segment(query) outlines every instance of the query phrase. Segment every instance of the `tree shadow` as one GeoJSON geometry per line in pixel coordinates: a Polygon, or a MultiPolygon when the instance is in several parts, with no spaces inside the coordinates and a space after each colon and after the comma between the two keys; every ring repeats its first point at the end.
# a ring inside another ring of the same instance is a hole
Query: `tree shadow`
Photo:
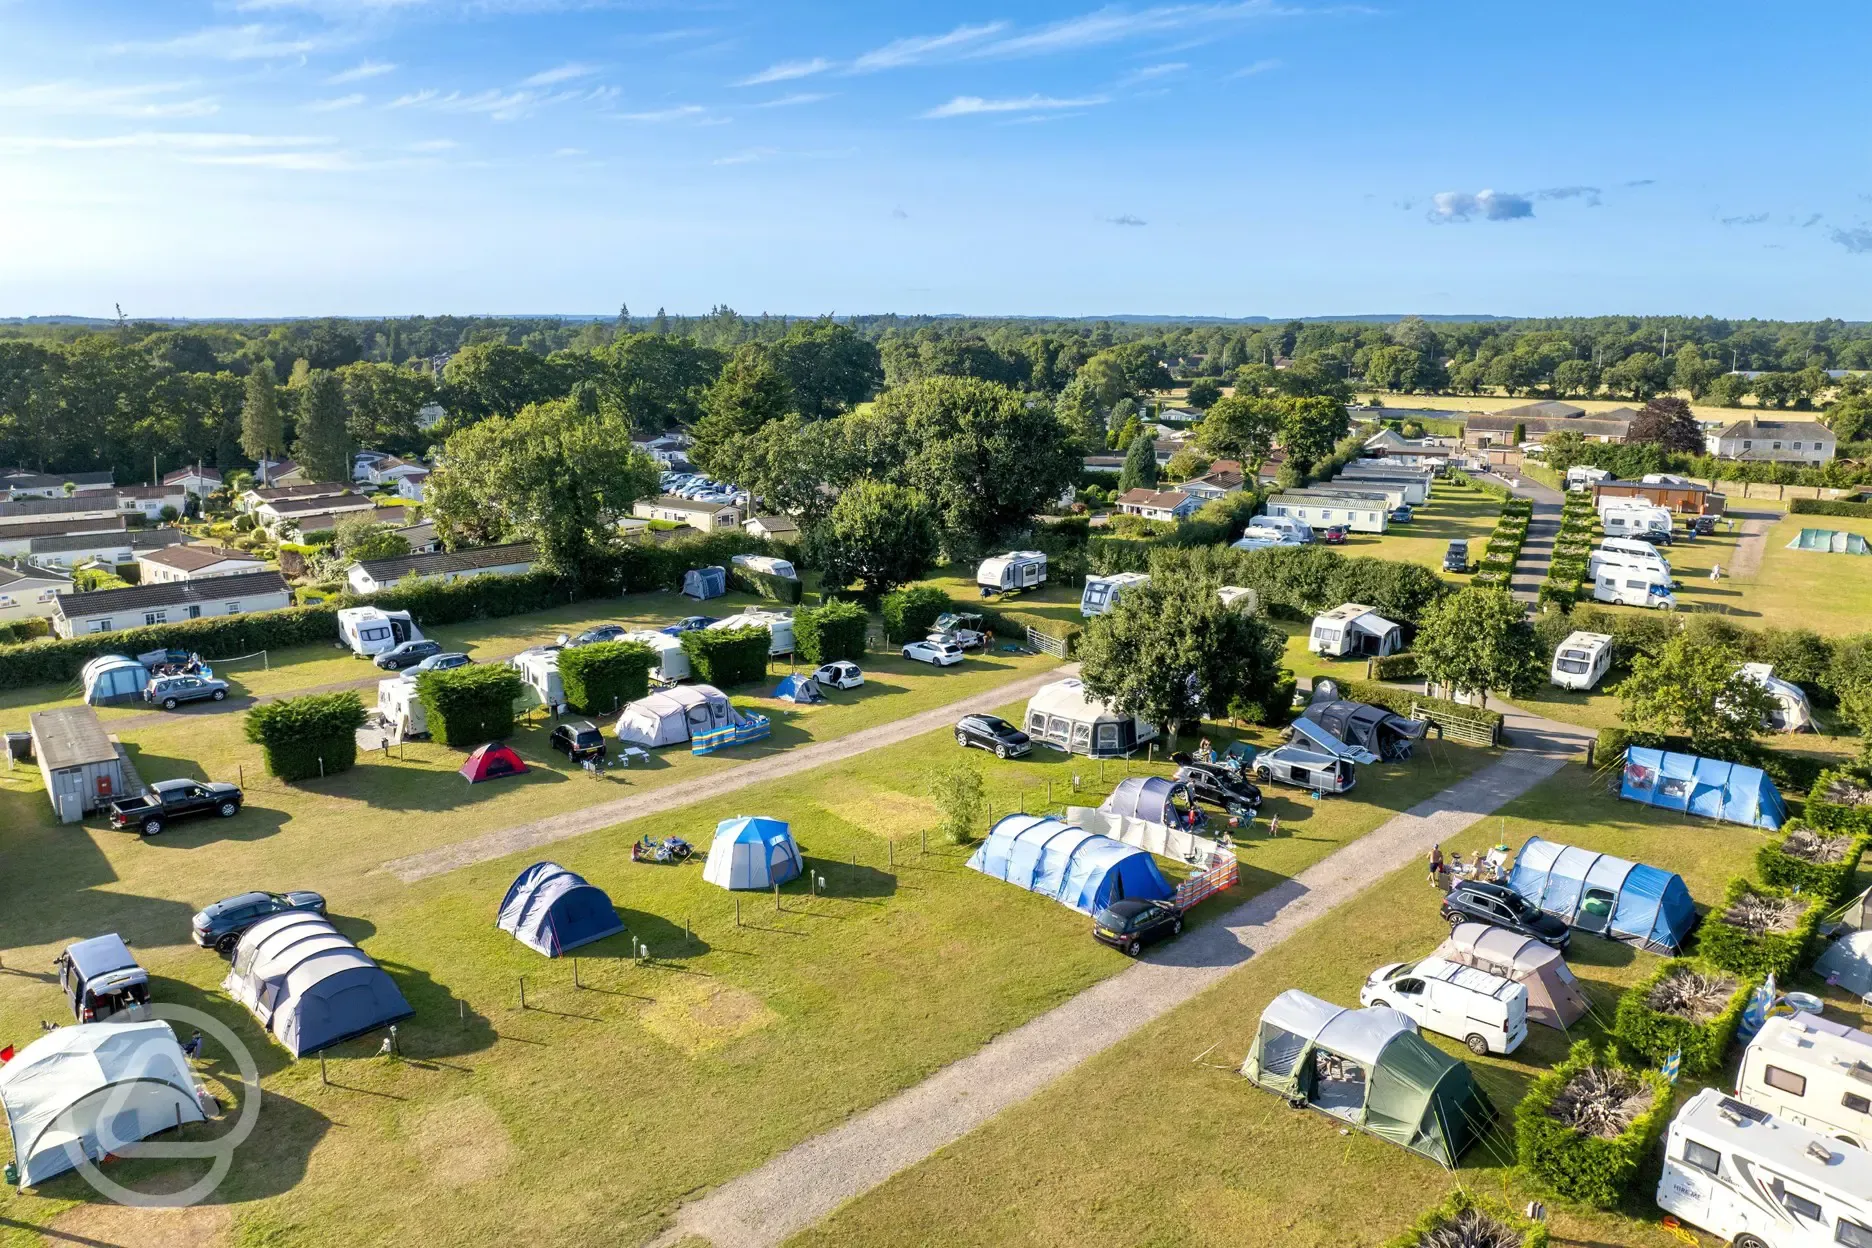
{"type": "MultiPolygon", "coordinates": [[[[49,945],[59,949],[76,941],[114,932],[123,937],[134,955],[138,948],[174,945],[186,941],[195,909],[184,902],[89,888],[43,900],[37,908],[14,904],[0,909],[0,948],[49,945]]],[[[62,1020],[69,1011],[55,989],[46,1002],[47,1017],[62,1020]]],[[[9,969],[39,978],[39,968],[30,965],[16,966],[9,963],[9,969]]]]}

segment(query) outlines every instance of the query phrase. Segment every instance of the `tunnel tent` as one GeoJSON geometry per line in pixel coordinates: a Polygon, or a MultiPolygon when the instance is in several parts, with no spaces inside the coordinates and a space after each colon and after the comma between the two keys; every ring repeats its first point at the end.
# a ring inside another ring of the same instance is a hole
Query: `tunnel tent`
{"type": "Polygon", "coordinates": [[[105,655],[91,660],[85,664],[81,672],[85,703],[92,705],[107,705],[140,701],[150,678],[149,670],[143,663],[123,655],[105,655]]]}
{"type": "Polygon", "coordinates": [[[557,863],[546,861],[527,866],[509,887],[498,912],[497,927],[543,955],[554,957],[626,930],[606,893],[557,863]]]}
{"type": "Polygon", "coordinates": [[[1196,800],[1188,784],[1160,777],[1133,776],[1120,781],[1114,790],[1097,809],[1101,814],[1173,826],[1188,823],[1188,810],[1196,808],[1196,800]]]}
{"type": "Polygon", "coordinates": [[[1563,1031],[1585,1014],[1590,1006],[1578,982],[1559,951],[1531,937],[1522,936],[1506,929],[1482,923],[1461,923],[1452,928],[1450,937],[1435,952],[1434,956],[1477,968],[1528,988],[1528,1020],[1563,1031]]]}
{"type": "Polygon", "coordinates": [[[803,858],[786,822],[762,816],[740,816],[719,822],[704,868],[703,880],[731,890],[771,888],[795,878],[804,872],[803,858]]]}
{"type": "Polygon", "coordinates": [[[1274,999],[1263,1013],[1241,1073],[1258,1086],[1414,1151],[1451,1170],[1470,1145],[1485,1135],[1497,1112],[1465,1064],[1449,1057],[1421,1038],[1412,1020],[1386,1007],[1348,1010],[1291,988],[1274,999]]]}
{"type": "Polygon", "coordinates": [[[391,977],[321,915],[297,911],[268,916],[243,933],[222,988],[249,1011],[286,1050],[298,1058],[407,1018],[414,1013],[391,977]]]}
{"type": "Polygon", "coordinates": [[[1008,815],[997,822],[966,865],[985,874],[1057,900],[1071,908],[1089,915],[1119,899],[1168,900],[1175,896],[1149,852],[1046,815],[1008,815]]]}
{"type": "Polygon", "coordinates": [[[1859,534],[1827,529],[1804,528],[1786,544],[1786,548],[1816,551],[1827,553],[1845,553],[1857,555],[1865,555],[1872,552],[1866,537],[1859,534]]]}
{"type": "Polygon", "coordinates": [[[169,1024],[161,1019],[139,1022],[102,1022],[58,1027],[41,1036],[0,1067],[0,1106],[4,1106],[21,1190],[76,1167],[75,1153],[97,1161],[125,1146],[181,1124],[205,1121],[202,1103],[207,1094],[198,1084],[169,1024]]]}
{"type": "Polygon", "coordinates": [[[1534,837],[1520,848],[1510,872],[1507,885],[1541,910],[1579,929],[1635,944],[1653,952],[1674,953],[1682,949],[1697,919],[1694,905],[1681,876],[1653,867],[1534,837]]]}
{"type": "Polygon", "coordinates": [[[700,600],[707,600],[726,594],[726,569],[720,566],[708,566],[689,570],[684,575],[681,594],[700,600]]]}
{"type": "Polygon", "coordinates": [[[825,697],[815,677],[808,672],[783,676],[773,694],[774,699],[801,704],[825,703],[825,697]]]}
{"type": "Polygon", "coordinates": [[[654,748],[688,741],[694,735],[740,724],[742,718],[722,692],[711,685],[695,684],[662,690],[627,704],[620,714],[615,731],[620,742],[654,748]]]}
{"type": "Polygon", "coordinates": [[[1399,761],[1410,757],[1414,742],[1422,738],[1431,726],[1427,722],[1412,720],[1382,707],[1338,698],[1334,686],[1330,692],[1318,690],[1301,718],[1295,721],[1296,732],[1338,756],[1350,758],[1355,762],[1399,761]]]}
{"type": "Polygon", "coordinates": [[[1619,792],[1621,797],[1658,808],[1778,831],[1787,817],[1786,805],[1771,779],[1760,769],[1720,760],[1632,745],[1626,751],[1619,792]]]}

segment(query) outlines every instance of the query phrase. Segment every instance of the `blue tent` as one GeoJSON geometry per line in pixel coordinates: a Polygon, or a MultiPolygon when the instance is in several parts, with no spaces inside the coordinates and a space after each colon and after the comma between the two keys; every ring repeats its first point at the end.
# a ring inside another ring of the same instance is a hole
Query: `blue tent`
{"type": "Polygon", "coordinates": [[[1627,748],[1619,796],[1663,809],[1778,831],[1787,817],[1787,808],[1773,782],[1758,768],[1647,747],[1632,746],[1627,748]]]}
{"type": "Polygon", "coordinates": [[[768,817],[742,816],[719,822],[704,868],[704,880],[727,889],[763,889],[786,883],[804,871],[803,858],[786,822],[768,817]]]}
{"type": "Polygon", "coordinates": [[[687,571],[684,576],[682,594],[703,601],[726,593],[726,569],[720,566],[708,566],[687,571]]]}
{"type": "Polygon", "coordinates": [[[826,700],[815,677],[808,673],[788,674],[780,681],[773,694],[775,699],[802,704],[820,703],[826,700]]]}
{"type": "Polygon", "coordinates": [[[1114,901],[1125,899],[1169,900],[1174,894],[1148,852],[1045,815],[1009,815],[998,821],[968,863],[971,868],[1054,899],[1087,915],[1114,901]]]}
{"type": "Polygon", "coordinates": [[[508,890],[498,913],[497,926],[529,947],[551,958],[625,930],[607,894],[574,873],[550,861],[537,863],[524,869],[508,890]]]}
{"type": "Polygon", "coordinates": [[[1196,807],[1196,801],[1188,784],[1159,777],[1130,777],[1121,781],[1098,809],[1102,813],[1175,826],[1187,823],[1187,817],[1183,812],[1196,807]],[[1180,811],[1177,802],[1179,796],[1184,804],[1180,811]]]}
{"type": "Polygon", "coordinates": [[[1697,920],[1690,893],[1679,875],[1581,848],[1563,845],[1535,837],[1519,850],[1507,884],[1532,904],[1576,928],[1636,944],[1653,952],[1674,953],[1680,950],[1697,920]]]}

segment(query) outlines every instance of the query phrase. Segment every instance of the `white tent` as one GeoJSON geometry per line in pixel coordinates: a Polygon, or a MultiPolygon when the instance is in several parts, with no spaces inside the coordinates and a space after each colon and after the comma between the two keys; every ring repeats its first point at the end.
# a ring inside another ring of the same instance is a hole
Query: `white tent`
{"type": "Polygon", "coordinates": [[[103,705],[140,700],[150,677],[146,666],[137,660],[121,655],[106,655],[91,660],[83,666],[81,677],[85,692],[84,702],[93,705],[103,705]]]}
{"type": "Polygon", "coordinates": [[[767,889],[786,882],[801,874],[804,868],[803,858],[786,822],[771,818],[742,816],[720,822],[704,868],[704,880],[727,889],[767,889]]]}
{"type": "Polygon", "coordinates": [[[0,1068],[0,1104],[4,1105],[22,1190],[75,1167],[74,1152],[96,1160],[121,1147],[183,1123],[205,1121],[200,1091],[169,1023],[155,1020],[135,1023],[105,1022],[60,1027],[40,1037],[0,1068]]]}
{"type": "Polygon", "coordinates": [[[653,748],[688,741],[693,734],[720,728],[739,722],[739,717],[726,696],[711,685],[675,686],[625,705],[616,724],[616,735],[619,741],[653,748]]]}
{"type": "Polygon", "coordinates": [[[659,631],[643,630],[624,634],[619,640],[647,645],[656,652],[657,664],[651,671],[652,678],[662,683],[673,683],[691,678],[692,668],[687,654],[682,648],[679,638],[659,631]]]}
{"type": "Polygon", "coordinates": [[[1815,972],[1833,984],[1859,996],[1867,1002],[1872,1002],[1872,931],[1849,931],[1838,936],[1824,948],[1814,965],[1815,972]]]}
{"type": "Polygon", "coordinates": [[[1812,711],[1805,692],[1798,686],[1774,676],[1772,666],[1764,663],[1746,663],[1741,666],[1741,672],[1767,691],[1776,704],[1769,714],[1766,726],[1777,732],[1815,731],[1812,711]]]}

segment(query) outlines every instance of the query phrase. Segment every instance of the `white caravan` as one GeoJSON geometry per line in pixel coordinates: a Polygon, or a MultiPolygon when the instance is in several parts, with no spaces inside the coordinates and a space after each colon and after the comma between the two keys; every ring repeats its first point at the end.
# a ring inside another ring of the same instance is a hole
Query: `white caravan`
{"type": "Polygon", "coordinates": [[[1264,527],[1262,523],[1268,517],[1257,517],[1245,531],[1242,537],[1231,543],[1234,549],[1249,551],[1280,546],[1296,546],[1307,544],[1288,530],[1264,527]]]}
{"type": "Polygon", "coordinates": [[[1643,537],[1651,533],[1670,534],[1673,529],[1672,513],[1668,509],[1646,504],[1634,504],[1621,500],[1608,500],[1601,505],[1600,522],[1607,537],[1643,537]]]}
{"type": "Polygon", "coordinates": [[[1131,590],[1149,583],[1149,574],[1126,572],[1107,576],[1088,576],[1082,595],[1081,608],[1082,617],[1089,618],[1108,613],[1116,607],[1123,596],[1131,590]]]}
{"type": "Polygon", "coordinates": [[[986,558],[978,567],[977,578],[978,586],[991,592],[1009,592],[1033,588],[1045,583],[1047,576],[1047,556],[1041,551],[1015,551],[986,558]]]}
{"type": "Polygon", "coordinates": [[[1689,1100],[1670,1125],[1656,1201],[1660,1208],[1725,1242],[1752,1248],[1872,1248],[1872,1153],[1858,1149],[1707,1088],[1689,1100]]]}
{"type": "Polygon", "coordinates": [[[1737,1081],[1737,1098],[1782,1120],[1828,1134],[1862,1149],[1872,1147],[1872,1033],[1853,1029],[1810,1013],[1770,1017],[1745,1051],[1737,1081]]]}
{"type": "Polygon", "coordinates": [[[1413,963],[1390,964],[1376,970],[1359,992],[1361,1006],[1393,1008],[1415,1021],[1423,1029],[1461,1040],[1477,1056],[1512,1053],[1527,1037],[1528,991],[1526,986],[1471,966],[1432,956],[1413,963]]]}
{"type": "Polygon", "coordinates": [[[1254,589],[1246,587],[1223,586],[1218,589],[1219,598],[1223,606],[1233,608],[1245,614],[1253,615],[1258,613],[1258,594],[1254,589]]]}
{"type": "Polygon", "coordinates": [[[655,630],[642,630],[624,634],[617,640],[644,644],[656,652],[656,666],[650,670],[651,680],[662,684],[671,684],[692,678],[693,671],[687,654],[682,648],[679,638],[655,630]]]}
{"type": "Polygon", "coordinates": [[[1615,479],[1612,473],[1603,469],[1582,465],[1576,465],[1569,468],[1566,475],[1566,485],[1568,490],[1574,492],[1590,492],[1596,483],[1615,479]]]}
{"type": "Polygon", "coordinates": [[[382,680],[378,683],[377,712],[396,741],[427,735],[426,711],[417,693],[417,682],[413,676],[403,675],[394,678],[382,680]]]}
{"type": "MultiPolygon", "coordinates": [[[[1667,562],[1659,558],[1601,546],[1590,552],[1588,559],[1588,577],[1596,579],[1602,568],[1619,567],[1639,568],[1656,573],[1669,581],[1672,577],[1672,571],[1667,562]]],[[[1616,542],[1621,539],[1608,539],[1616,542]]]]}
{"type": "Polygon", "coordinates": [[[1652,542],[1636,538],[1607,537],[1602,540],[1597,549],[1613,553],[1621,553],[1633,556],[1642,561],[1654,561],[1664,565],[1666,571],[1670,571],[1669,561],[1652,542]]]}
{"type": "Polygon", "coordinates": [[[1557,648],[1550,670],[1550,683],[1560,688],[1579,691],[1590,691],[1606,673],[1612,658],[1612,639],[1610,635],[1575,630],[1557,648]]]}
{"type": "Polygon", "coordinates": [[[1601,568],[1593,580],[1593,597],[1597,601],[1651,609],[1676,609],[1677,602],[1672,591],[1670,575],[1657,570],[1623,565],[1608,565],[1601,568]]]}
{"type": "Polygon", "coordinates": [[[524,688],[521,696],[527,705],[542,705],[553,711],[567,704],[559,666],[560,651],[556,650],[532,649],[515,655],[508,664],[519,672],[524,682],[524,688]]]}
{"type": "Polygon", "coordinates": [[[731,557],[731,564],[751,571],[764,573],[788,579],[799,579],[794,565],[788,560],[771,556],[744,554],[738,554],[731,557]]]}
{"type": "Polygon", "coordinates": [[[720,619],[706,626],[710,630],[754,627],[766,629],[770,635],[770,655],[784,655],[793,653],[795,648],[794,622],[789,614],[757,608],[749,608],[739,614],[720,619]]]}
{"type": "Polygon", "coordinates": [[[1370,606],[1348,603],[1314,618],[1308,638],[1308,650],[1334,659],[1350,655],[1382,657],[1403,649],[1401,630],[1398,625],[1379,615],[1370,606]]]}
{"type": "Polygon", "coordinates": [[[339,609],[337,616],[340,637],[356,657],[372,657],[385,652],[406,641],[423,639],[423,634],[412,620],[408,611],[384,611],[372,606],[339,609]]]}
{"type": "Polygon", "coordinates": [[[1312,527],[1303,519],[1288,515],[1263,514],[1252,518],[1249,530],[1262,529],[1284,536],[1283,544],[1302,545],[1312,543],[1316,539],[1312,527]]]}

